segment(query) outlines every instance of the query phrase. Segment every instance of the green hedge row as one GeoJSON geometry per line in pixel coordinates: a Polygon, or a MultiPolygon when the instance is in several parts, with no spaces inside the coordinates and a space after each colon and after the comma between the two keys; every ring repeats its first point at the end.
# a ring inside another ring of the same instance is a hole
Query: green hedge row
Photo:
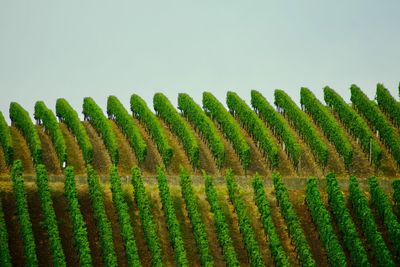
{"type": "Polygon", "coordinates": [[[163,262],[163,258],[160,241],[157,231],[157,226],[154,221],[152,214],[149,200],[146,194],[144,185],[141,177],[140,168],[132,168],[132,182],[134,189],[135,200],[138,207],[140,220],[144,234],[145,239],[150,252],[151,258],[151,262],[152,266],[160,267],[165,266],[163,262]]]}
{"type": "Polygon", "coordinates": [[[36,247],[29,213],[26,193],[24,184],[24,180],[22,175],[23,171],[22,163],[20,160],[16,160],[13,165],[11,173],[12,184],[16,202],[16,214],[18,218],[20,232],[22,239],[25,261],[25,266],[38,266],[38,261],[36,251],[36,247]]]}
{"type": "Polygon", "coordinates": [[[235,151],[238,156],[243,167],[246,171],[249,167],[251,162],[250,147],[246,141],[243,135],[239,126],[236,121],[232,116],[225,108],[212,94],[208,92],[204,92],[202,100],[203,108],[210,117],[217,122],[226,138],[230,141],[235,151]]]}
{"type": "Polygon", "coordinates": [[[392,206],[389,200],[382,189],[379,185],[376,177],[373,176],[369,178],[369,186],[372,206],[375,208],[381,218],[386,229],[388,234],[388,237],[392,244],[395,250],[397,258],[398,260],[400,257],[400,225],[397,219],[395,214],[393,213],[392,206]]]}
{"type": "Polygon", "coordinates": [[[172,154],[173,156],[173,151],[169,143],[163,128],[159,122],[156,116],[151,111],[148,107],[144,100],[139,96],[135,94],[131,96],[130,102],[131,110],[134,116],[140,120],[144,124],[147,131],[155,143],[165,165],[168,166],[171,160],[172,154]]]}
{"type": "Polygon", "coordinates": [[[78,200],[74,171],[73,167],[70,166],[65,169],[64,194],[67,200],[68,204],[68,211],[72,226],[73,232],[73,243],[76,250],[79,256],[79,265],[87,267],[93,266],[92,262],[91,253],[88,240],[87,227],[85,223],[81,212],[80,207],[78,200]]]}
{"type": "Polygon", "coordinates": [[[284,148],[294,166],[298,165],[301,155],[301,148],[299,143],[293,131],[290,127],[288,123],[283,116],[274,109],[268,102],[262,94],[255,90],[251,90],[251,104],[256,112],[257,112],[262,119],[266,121],[269,126],[278,138],[284,144],[284,148]]]}
{"type": "Polygon", "coordinates": [[[127,204],[125,200],[121,185],[121,180],[118,174],[117,166],[113,165],[110,168],[109,176],[112,195],[113,204],[115,208],[118,219],[119,224],[121,233],[124,243],[125,253],[129,266],[142,266],[139,258],[137,246],[134,237],[134,233],[129,214],[127,204]]]}
{"type": "Polygon", "coordinates": [[[293,124],[297,130],[304,140],[308,143],[317,162],[323,166],[327,166],[328,156],[328,150],[323,140],[315,128],[306,114],[302,111],[299,108],[287,94],[282,90],[275,90],[275,103],[284,113],[293,124]]]}
{"type": "Polygon", "coordinates": [[[213,258],[210,251],[206,233],[205,226],[200,213],[199,209],[199,204],[196,196],[193,191],[190,177],[185,171],[181,170],[180,175],[180,183],[182,196],[185,202],[186,209],[191,223],[192,227],[193,234],[196,242],[198,254],[199,254],[201,265],[209,267],[214,266],[213,258]]]}
{"type": "Polygon", "coordinates": [[[400,180],[396,180],[392,182],[393,190],[393,199],[395,204],[395,208],[397,213],[400,214],[400,180]]]}
{"type": "Polygon", "coordinates": [[[325,207],[322,201],[318,188],[317,181],[315,177],[311,177],[307,182],[306,192],[306,196],[305,201],[307,205],[311,215],[313,221],[318,231],[319,237],[323,243],[325,247],[327,253],[330,266],[339,266],[337,267],[347,266],[346,257],[342,248],[334,231],[332,224],[332,220],[328,211],[325,207]]]}
{"type": "Polygon", "coordinates": [[[99,106],[95,102],[91,97],[85,97],[83,104],[83,113],[85,117],[85,120],[89,120],[92,125],[97,132],[101,137],[109,153],[111,160],[117,166],[119,158],[118,145],[117,140],[110,123],[99,106]]]}
{"type": "Polygon", "coordinates": [[[38,190],[39,197],[44,218],[44,227],[46,230],[48,235],[51,254],[52,254],[53,262],[54,266],[66,266],[66,262],[64,253],[61,242],[56,215],[54,209],[50,191],[48,183],[48,175],[45,166],[39,163],[36,167],[36,183],[38,190]]]}
{"type": "Polygon", "coordinates": [[[176,216],[176,214],[169,188],[167,179],[163,170],[159,166],[157,169],[157,176],[159,192],[160,197],[165,217],[166,223],[168,230],[169,236],[172,246],[175,253],[175,261],[178,266],[189,266],[189,263],[187,257],[179,222],[176,216]]]}
{"type": "Polygon", "coordinates": [[[277,145],[268,131],[267,127],[262,121],[240,97],[236,93],[232,92],[228,92],[226,102],[227,100],[227,105],[232,115],[235,116],[239,119],[240,123],[249,133],[261,149],[262,153],[267,157],[272,168],[276,168],[279,164],[279,149],[277,145]]]}
{"type": "Polygon", "coordinates": [[[204,175],[205,183],[205,189],[207,200],[210,206],[213,217],[214,225],[216,229],[217,237],[220,246],[222,250],[224,260],[227,266],[240,266],[236,253],[233,246],[233,242],[230,236],[229,229],[224,215],[220,206],[216,190],[213,184],[211,176],[204,175]]]}
{"type": "Polygon", "coordinates": [[[13,266],[12,265],[12,264],[9,247],[8,244],[8,234],[5,221],[1,198],[0,200],[0,266],[9,267],[13,266]]]}
{"type": "Polygon", "coordinates": [[[10,107],[9,113],[12,124],[14,125],[21,131],[27,142],[29,147],[34,164],[40,164],[42,161],[42,147],[40,139],[37,130],[30,117],[28,112],[24,109],[16,102],[11,102],[10,107]]]}
{"type": "Polygon", "coordinates": [[[289,260],[284,250],[280,239],[273,221],[271,211],[262,180],[259,175],[255,175],[252,182],[253,189],[254,193],[253,195],[254,201],[257,206],[259,212],[261,216],[261,220],[268,242],[270,251],[274,259],[275,266],[282,267],[290,266],[289,260]]]}
{"type": "Polygon", "coordinates": [[[373,134],[364,120],[364,119],[359,116],[343,99],[343,98],[332,89],[328,87],[324,87],[324,99],[327,105],[337,114],[339,118],[352,135],[357,138],[360,142],[364,152],[370,154],[370,160],[374,166],[379,166],[382,155],[382,152],[379,143],[374,139],[373,134]]]}
{"type": "Polygon", "coordinates": [[[400,135],[398,134],[396,129],[392,126],[390,124],[374,102],[369,99],[361,90],[360,88],[353,84],[350,89],[351,89],[351,100],[354,105],[359,112],[368,120],[375,130],[379,131],[379,137],[393,156],[397,164],[400,165],[400,135]]]}
{"type": "Polygon", "coordinates": [[[350,253],[351,263],[355,266],[370,266],[366,252],[360,240],[359,236],[348,209],[346,203],[344,196],[340,188],[336,179],[335,174],[330,173],[326,176],[327,182],[328,201],[335,218],[337,225],[339,230],[342,235],[344,244],[347,249],[350,253]]]}
{"type": "Polygon", "coordinates": [[[99,179],[94,169],[89,165],[87,167],[87,176],[89,191],[89,195],[98,231],[100,242],[102,256],[105,266],[117,266],[117,260],[113,240],[111,224],[106,214],[103,198],[103,194],[99,179]]]}
{"type": "Polygon", "coordinates": [[[80,148],[83,154],[83,158],[87,164],[91,164],[93,160],[93,148],[89,138],[85,129],[79,118],[77,113],[64,98],[58,98],[56,104],[56,114],[60,121],[66,124],[66,125],[75,137],[80,148]]]}
{"type": "Polygon", "coordinates": [[[189,95],[181,92],[178,96],[178,107],[182,112],[182,113],[201,134],[202,137],[204,138],[214,157],[218,167],[222,167],[225,161],[225,150],[224,145],[218,132],[214,124],[210,119],[204,112],[199,105],[197,105],[194,101],[189,95]]]}
{"type": "Polygon", "coordinates": [[[240,231],[242,236],[249,260],[250,266],[265,266],[257,240],[255,236],[255,233],[251,225],[250,218],[244,203],[239,194],[239,187],[234,179],[232,171],[228,170],[225,176],[226,181],[229,195],[230,201],[234,207],[235,212],[238,218],[238,222],[240,231]]]}
{"type": "Polygon", "coordinates": [[[343,158],[344,163],[347,168],[349,167],[352,161],[353,153],[353,149],[351,144],[346,134],[343,129],[339,124],[334,117],[326,107],[321,104],[321,103],[309,89],[303,87],[301,90],[301,97],[300,104],[304,107],[305,111],[309,113],[313,119],[321,128],[328,139],[332,142],[340,156],[343,158]]]}
{"type": "Polygon", "coordinates": [[[368,201],[364,194],[361,190],[359,186],[358,182],[354,176],[351,176],[349,186],[349,199],[356,216],[361,223],[364,235],[368,243],[371,248],[371,251],[378,265],[383,266],[395,266],[391,258],[391,255],[378,229],[373,215],[369,207],[368,201]]]}
{"type": "Polygon", "coordinates": [[[195,135],[193,131],[190,127],[188,123],[184,120],[170,102],[166,96],[161,93],[156,93],[153,98],[154,109],[157,115],[161,117],[172,130],[175,134],[181,141],[190,161],[195,168],[200,167],[199,148],[195,135]]]}
{"type": "Polygon", "coordinates": [[[398,128],[400,125],[400,105],[396,100],[390,93],[388,89],[385,88],[383,84],[379,84],[377,85],[376,94],[376,98],[375,96],[378,105],[381,110],[388,115],[388,116],[394,123],[398,128]]]}
{"type": "Polygon", "coordinates": [[[134,122],[132,117],[123,106],[116,96],[109,96],[107,103],[107,113],[109,118],[113,118],[122,130],[125,135],[129,141],[135,153],[137,159],[139,163],[143,163],[146,157],[147,153],[147,146],[142,136],[138,127],[134,122]]]}
{"type": "Polygon", "coordinates": [[[37,101],[35,105],[35,109],[34,116],[37,121],[42,122],[46,131],[49,135],[53,143],[61,166],[65,166],[65,163],[67,159],[66,144],[58,122],[56,117],[52,111],[45,105],[43,101],[37,101]]]}
{"type": "Polygon", "coordinates": [[[5,158],[6,164],[10,167],[13,163],[13,147],[11,134],[10,129],[2,113],[0,111],[0,143],[2,147],[5,158]]]}
{"type": "Polygon", "coordinates": [[[276,172],[272,174],[275,191],[276,198],[282,214],[286,223],[288,227],[288,231],[292,241],[294,244],[301,263],[304,266],[317,266],[312,255],[310,247],[308,243],[301,225],[294,208],[290,201],[289,196],[287,189],[282,180],[281,176],[276,172]]]}

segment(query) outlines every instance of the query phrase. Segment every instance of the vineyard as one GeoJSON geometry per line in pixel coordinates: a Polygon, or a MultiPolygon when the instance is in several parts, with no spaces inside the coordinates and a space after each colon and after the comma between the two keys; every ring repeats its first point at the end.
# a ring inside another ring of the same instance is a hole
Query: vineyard
{"type": "Polygon", "coordinates": [[[176,106],[162,93],[155,94],[152,103],[147,103],[137,94],[132,95],[126,108],[116,96],[108,96],[106,108],[99,106],[92,97],[82,99],[82,110],[75,110],[66,99],[59,98],[53,107],[38,100],[31,114],[16,102],[10,103],[9,116],[11,126],[0,111],[0,266],[400,266],[400,104],[382,84],[378,84],[375,99],[371,99],[356,85],[350,86],[350,103],[329,87],[323,88],[323,99],[319,100],[309,88],[300,88],[300,106],[283,90],[275,90],[273,99],[268,99],[259,91],[251,90],[249,104],[235,92],[227,92],[225,104],[208,91],[203,93],[201,103],[197,103],[189,94],[179,93],[176,106]]]}

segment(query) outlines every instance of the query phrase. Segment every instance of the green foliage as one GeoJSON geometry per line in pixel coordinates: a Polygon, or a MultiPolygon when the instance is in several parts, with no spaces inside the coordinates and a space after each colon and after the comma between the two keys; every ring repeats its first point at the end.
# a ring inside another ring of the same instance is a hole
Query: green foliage
{"type": "Polygon", "coordinates": [[[371,201],[372,205],[377,211],[383,222],[385,228],[387,229],[388,237],[393,246],[396,253],[397,260],[400,258],[400,225],[394,213],[393,212],[392,207],[389,200],[382,189],[379,185],[376,177],[373,176],[369,178],[369,186],[371,197],[371,201]]]}
{"type": "Polygon", "coordinates": [[[186,208],[192,227],[193,234],[196,242],[198,254],[199,254],[201,265],[209,267],[214,266],[214,262],[210,251],[205,228],[199,209],[199,204],[195,194],[194,194],[191,182],[191,178],[185,171],[181,170],[180,177],[180,183],[182,196],[185,202],[186,208]]]}
{"type": "Polygon", "coordinates": [[[258,208],[258,210],[261,216],[261,221],[266,235],[268,240],[269,248],[274,259],[275,265],[279,267],[284,266],[290,266],[288,258],[284,250],[280,239],[273,221],[272,216],[267,197],[265,192],[263,183],[259,176],[256,174],[253,179],[252,184],[254,192],[254,201],[258,208]]]}
{"type": "Polygon", "coordinates": [[[353,151],[352,146],[346,134],[341,127],[334,117],[326,107],[321,104],[321,103],[309,89],[303,87],[301,90],[301,97],[300,104],[304,107],[305,111],[309,113],[313,119],[321,128],[328,139],[332,142],[340,156],[343,158],[344,163],[347,169],[349,167],[352,161],[353,151]]]}
{"type": "Polygon", "coordinates": [[[38,133],[37,134],[36,128],[31,119],[28,112],[24,109],[16,102],[11,102],[9,112],[11,121],[13,125],[14,125],[21,131],[27,142],[33,159],[34,164],[38,164],[42,162],[42,148],[38,133]]]}
{"type": "Polygon", "coordinates": [[[45,166],[39,163],[36,167],[36,182],[38,190],[41,206],[42,211],[44,216],[44,226],[47,231],[48,236],[49,240],[50,250],[52,254],[53,262],[54,266],[66,266],[66,262],[65,257],[61,243],[57,221],[55,212],[53,207],[53,203],[48,183],[48,175],[45,166]]]}
{"type": "Polygon", "coordinates": [[[162,252],[159,238],[157,232],[157,227],[154,221],[152,214],[150,205],[141,176],[140,169],[138,168],[132,168],[132,182],[134,189],[135,200],[138,207],[140,220],[144,234],[145,239],[151,255],[151,262],[152,266],[160,267],[164,266],[162,252]]]}
{"type": "Polygon", "coordinates": [[[1,198],[0,200],[0,266],[9,267],[13,266],[12,265],[10,253],[8,243],[8,235],[4,216],[1,198]]]}
{"type": "Polygon", "coordinates": [[[112,165],[110,169],[110,183],[111,187],[113,204],[115,208],[117,214],[122,238],[124,242],[125,252],[129,266],[142,266],[140,261],[136,244],[134,237],[134,232],[132,227],[127,204],[124,198],[124,195],[121,186],[121,181],[116,166],[112,165]]]}
{"type": "Polygon", "coordinates": [[[236,121],[232,116],[225,108],[212,94],[208,92],[204,92],[202,101],[203,107],[206,113],[210,116],[212,120],[216,120],[218,124],[221,128],[224,135],[231,143],[235,151],[238,156],[243,167],[246,171],[249,168],[251,159],[250,151],[250,147],[246,141],[243,135],[239,126],[236,121]]]}
{"type": "Polygon", "coordinates": [[[359,186],[358,182],[354,176],[351,176],[349,186],[349,199],[357,218],[360,222],[365,236],[372,250],[371,250],[379,266],[395,266],[391,258],[391,255],[381,235],[378,230],[375,222],[374,217],[369,207],[368,202],[364,194],[361,190],[359,186]]]}
{"type": "Polygon", "coordinates": [[[218,199],[217,193],[213,184],[211,176],[204,175],[206,196],[212,212],[213,214],[213,219],[216,230],[218,241],[223,253],[223,258],[227,266],[240,266],[236,253],[233,246],[233,242],[230,236],[229,229],[224,215],[221,209],[218,199]]]}
{"type": "Polygon", "coordinates": [[[400,180],[396,180],[392,182],[393,192],[393,200],[394,200],[397,213],[400,214],[400,180]]]}
{"type": "Polygon", "coordinates": [[[275,90],[275,103],[284,113],[287,117],[292,123],[302,137],[309,145],[316,160],[323,166],[327,166],[328,156],[328,151],[326,146],[323,140],[320,136],[310,120],[304,112],[302,112],[289,96],[282,90],[275,90]]]}
{"type": "Polygon", "coordinates": [[[313,221],[317,228],[319,236],[324,245],[328,255],[328,259],[331,266],[339,266],[337,267],[347,266],[346,257],[342,248],[336,236],[332,225],[332,221],[329,213],[322,202],[320,194],[318,190],[317,181],[315,177],[311,177],[307,182],[306,195],[306,203],[310,212],[313,221]]]}
{"type": "Polygon", "coordinates": [[[370,156],[370,160],[375,166],[379,166],[382,155],[382,152],[380,146],[373,137],[373,134],[366,123],[363,118],[358,115],[343,99],[340,95],[339,95],[332,89],[328,87],[324,87],[324,99],[328,106],[334,111],[335,111],[339,118],[352,135],[357,138],[360,142],[364,152],[368,153],[370,156]]]}
{"type": "Polygon", "coordinates": [[[109,96],[107,103],[107,113],[109,118],[113,118],[122,130],[125,136],[126,136],[135,152],[136,157],[139,163],[143,163],[146,157],[147,153],[147,146],[140,132],[138,126],[134,122],[132,117],[123,106],[116,96],[109,96]]]}
{"type": "Polygon", "coordinates": [[[172,198],[170,192],[167,179],[163,170],[159,166],[157,169],[157,176],[159,192],[160,197],[165,217],[169,235],[172,246],[175,253],[175,261],[178,266],[189,266],[187,258],[181,231],[180,227],[173,204],[172,198]]]}
{"type": "Polygon", "coordinates": [[[199,154],[199,149],[195,135],[193,131],[187,122],[180,115],[172,105],[166,96],[161,93],[156,93],[153,98],[153,103],[156,114],[162,118],[172,130],[175,134],[181,141],[190,161],[195,168],[199,167],[200,163],[199,154]]]}
{"type": "Polygon", "coordinates": [[[388,115],[388,116],[397,127],[400,127],[400,105],[390,93],[388,89],[385,88],[383,84],[379,84],[377,85],[376,96],[376,100],[379,107],[382,111],[388,115]]]}
{"type": "Polygon", "coordinates": [[[178,107],[182,112],[183,115],[192,123],[193,127],[197,129],[200,133],[202,137],[204,137],[216,161],[218,167],[222,167],[225,161],[225,152],[224,145],[218,132],[214,124],[210,119],[204,112],[199,105],[197,105],[194,101],[189,95],[181,92],[178,96],[178,107]]]}
{"type": "Polygon", "coordinates": [[[11,166],[13,162],[13,147],[10,129],[2,113],[0,111],[0,144],[1,144],[7,165],[11,166]]]}
{"type": "Polygon", "coordinates": [[[336,220],[337,225],[339,230],[343,237],[343,241],[345,246],[350,253],[351,262],[355,266],[370,266],[366,252],[359,238],[358,233],[354,224],[352,220],[348,209],[347,209],[345,200],[343,194],[340,189],[334,173],[330,173],[326,176],[327,182],[327,186],[328,198],[329,204],[336,220]]]}
{"type": "Polygon", "coordinates": [[[395,128],[392,126],[390,124],[374,102],[368,99],[368,98],[357,86],[353,84],[350,89],[351,89],[351,100],[354,105],[359,112],[368,120],[375,130],[379,132],[379,136],[387,148],[391,153],[396,161],[397,165],[400,165],[400,142],[399,144],[400,137],[395,128]]]}
{"type": "Polygon", "coordinates": [[[147,131],[155,143],[165,165],[168,166],[171,160],[172,154],[173,156],[173,151],[169,143],[163,128],[155,115],[151,111],[148,107],[144,100],[134,93],[131,97],[130,104],[133,115],[137,118],[144,124],[147,131]]]}
{"type": "Polygon", "coordinates": [[[93,160],[93,148],[89,138],[85,129],[79,118],[77,113],[64,98],[58,98],[56,104],[56,114],[60,121],[65,123],[66,125],[75,137],[80,148],[83,154],[83,158],[87,164],[91,164],[93,160]]]}
{"type": "Polygon", "coordinates": [[[22,239],[25,261],[25,266],[38,266],[38,261],[36,251],[36,247],[33,234],[32,225],[29,215],[28,207],[27,198],[25,190],[24,181],[22,175],[23,169],[21,160],[15,160],[12,167],[11,176],[16,203],[16,213],[18,218],[20,231],[22,239]]]}
{"type": "Polygon", "coordinates": [[[87,176],[89,191],[89,195],[94,215],[96,222],[99,235],[102,255],[103,261],[106,266],[117,266],[117,260],[114,245],[112,233],[111,224],[107,217],[103,200],[103,194],[99,179],[94,169],[89,165],[87,167],[87,176]]]}
{"type": "Polygon", "coordinates": [[[65,161],[66,162],[67,158],[66,145],[58,122],[56,117],[52,111],[45,105],[43,101],[37,101],[35,105],[35,109],[34,116],[37,121],[43,122],[44,127],[46,131],[49,135],[54,145],[61,167],[65,161]]]}
{"type": "Polygon", "coordinates": [[[293,163],[296,167],[298,165],[301,155],[301,148],[293,131],[290,127],[288,123],[283,116],[274,109],[268,102],[262,94],[255,90],[251,90],[251,103],[254,109],[260,116],[264,120],[265,120],[274,133],[277,135],[279,140],[284,143],[286,152],[293,163]]]}
{"type": "Polygon", "coordinates": [[[64,194],[68,203],[68,211],[72,226],[73,230],[73,236],[74,246],[79,256],[79,262],[80,266],[84,266],[88,267],[93,266],[91,256],[87,232],[87,228],[80,210],[80,206],[78,200],[75,179],[73,167],[70,166],[65,169],[64,194]]]}
{"type": "Polygon", "coordinates": [[[108,151],[112,161],[116,166],[119,160],[118,145],[117,140],[110,123],[107,119],[100,107],[97,105],[93,99],[89,97],[85,97],[83,105],[83,113],[86,119],[88,119],[97,132],[101,137],[108,151]]]}
{"type": "Polygon", "coordinates": [[[251,225],[250,219],[244,203],[239,194],[239,188],[237,184],[234,180],[232,171],[228,170],[225,176],[226,181],[230,200],[233,205],[238,218],[238,222],[239,226],[250,263],[250,266],[265,266],[261,253],[260,249],[257,242],[254,231],[251,225]]]}
{"type": "Polygon", "coordinates": [[[272,175],[277,201],[280,208],[281,212],[288,227],[289,234],[291,239],[294,244],[301,263],[304,266],[316,266],[315,262],[312,255],[311,250],[308,243],[302,228],[299,220],[293,206],[289,199],[289,195],[287,189],[282,180],[281,176],[276,171],[272,175]]]}
{"type": "Polygon", "coordinates": [[[232,115],[238,118],[241,124],[249,133],[256,142],[261,149],[263,153],[268,159],[273,169],[279,165],[279,149],[276,144],[272,138],[265,125],[262,121],[250,108],[236,93],[232,92],[227,92],[227,104],[229,109],[232,115]]]}

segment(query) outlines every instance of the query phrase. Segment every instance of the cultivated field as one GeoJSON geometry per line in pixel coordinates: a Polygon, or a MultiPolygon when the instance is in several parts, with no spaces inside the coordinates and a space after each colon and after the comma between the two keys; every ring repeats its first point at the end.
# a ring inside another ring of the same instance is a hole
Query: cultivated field
{"type": "Polygon", "coordinates": [[[283,90],[275,90],[275,99],[267,100],[259,91],[251,90],[251,103],[246,103],[235,92],[228,92],[225,105],[208,92],[203,93],[202,103],[196,103],[188,94],[178,94],[178,106],[174,107],[166,96],[160,93],[153,96],[153,108],[138,95],[131,95],[129,110],[114,96],[109,96],[106,108],[99,107],[91,97],[84,98],[82,110],[75,111],[65,99],[58,99],[53,112],[43,101],[36,102],[33,118],[19,103],[10,103],[10,126],[0,112],[0,266],[302,266],[396,266],[400,264],[400,105],[383,85],[378,84],[375,99],[371,100],[355,85],[351,85],[351,104],[347,102],[331,88],[324,87],[324,101],[319,101],[307,87],[300,90],[301,106],[297,106],[283,90]],[[84,114],[84,122],[79,118],[78,111],[84,114]]]}

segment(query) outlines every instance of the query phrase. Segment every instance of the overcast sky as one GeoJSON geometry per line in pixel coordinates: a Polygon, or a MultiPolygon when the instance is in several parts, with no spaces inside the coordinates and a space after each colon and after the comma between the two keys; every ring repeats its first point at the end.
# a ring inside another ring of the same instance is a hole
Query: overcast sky
{"type": "Polygon", "coordinates": [[[224,103],[227,90],[235,91],[249,103],[250,89],[258,89],[273,103],[273,90],[277,88],[283,89],[298,102],[300,86],[308,87],[322,100],[322,86],[329,85],[349,101],[349,86],[355,82],[370,97],[374,97],[377,82],[382,82],[397,97],[400,78],[400,1],[221,1],[190,1],[186,0],[152,1],[10,1],[0,0],[0,109],[7,118],[10,101],[17,101],[32,114],[35,101],[42,100],[54,111],[56,98],[65,97],[81,115],[83,97],[90,96],[105,110],[108,95],[116,95],[128,109],[130,94],[139,93],[151,107],[154,92],[164,92],[175,105],[178,92],[187,92],[200,104],[202,91],[211,91],[224,103]]]}

